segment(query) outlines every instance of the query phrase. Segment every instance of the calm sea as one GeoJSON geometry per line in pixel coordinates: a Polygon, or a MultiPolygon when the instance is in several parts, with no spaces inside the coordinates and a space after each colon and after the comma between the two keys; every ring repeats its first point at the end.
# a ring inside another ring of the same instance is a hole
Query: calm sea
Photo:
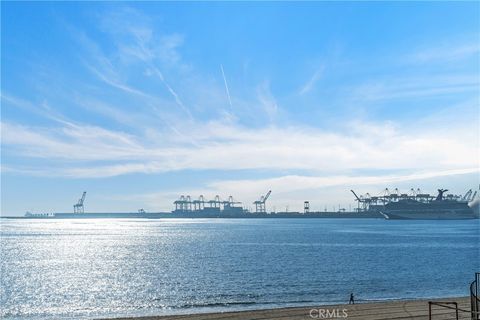
{"type": "Polygon", "coordinates": [[[351,291],[362,301],[468,295],[468,287],[476,271],[480,271],[479,221],[389,221],[377,219],[334,219],[162,220],[21,220],[0,219],[1,225],[1,316],[6,319],[37,319],[90,318],[106,316],[166,314],[233,310],[347,302],[351,291]]]}

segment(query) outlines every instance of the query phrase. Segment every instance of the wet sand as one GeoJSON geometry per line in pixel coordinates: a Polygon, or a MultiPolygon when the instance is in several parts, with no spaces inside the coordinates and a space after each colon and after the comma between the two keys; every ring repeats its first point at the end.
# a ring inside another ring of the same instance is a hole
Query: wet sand
{"type": "MultiPolygon", "coordinates": [[[[455,298],[432,299],[422,300],[408,300],[381,302],[359,303],[352,305],[345,304],[324,306],[317,306],[285,308],[258,310],[231,312],[207,313],[182,315],[160,316],[137,317],[131,318],[114,318],[117,320],[221,320],[238,320],[242,319],[257,320],[292,319],[297,320],[304,319],[340,319],[363,320],[382,320],[386,319],[411,320],[425,320],[429,319],[429,306],[428,301],[445,302],[457,302],[459,309],[470,311],[470,302],[469,297],[457,297],[455,298]]],[[[433,305],[432,308],[432,320],[439,320],[456,319],[454,310],[433,305]]],[[[470,313],[459,311],[459,319],[470,319],[470,313]]]]}

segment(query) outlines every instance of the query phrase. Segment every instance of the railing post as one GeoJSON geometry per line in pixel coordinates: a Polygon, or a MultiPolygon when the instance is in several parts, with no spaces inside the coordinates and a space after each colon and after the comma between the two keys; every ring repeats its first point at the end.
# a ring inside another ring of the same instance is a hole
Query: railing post
{"type": "Polygon", "coordinates": [[[478,299],[478,285],[480,282],[480,272],[475,272],[475,295],[478,299]]]}
{"type": "Polygon", "coordinates": [[[458,303],[456,302],[454,302],[455,306],[456,316],[456,320],[460,319],[459,318],[458,307],[458,303]]]}
{"type": "Polygon", "coordinates": [[[432,318],[432,304],[429,300],[428,305],[429,303],[429,320],[433,319],[432,318]]]}
{"type": "Polygon", "coordinates": [[[470,285],[470,289],[471,309],[471,319],[474,320],[480,320],[479,305],[480,300],[478,296],[479,291],[480,277],[480,273],[476,271],[475,275],[475,279],[470,285]]]}

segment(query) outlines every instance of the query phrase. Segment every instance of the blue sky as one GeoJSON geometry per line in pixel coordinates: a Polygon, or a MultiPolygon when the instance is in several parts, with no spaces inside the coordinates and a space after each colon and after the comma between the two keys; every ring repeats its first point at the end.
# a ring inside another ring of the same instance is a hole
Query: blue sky
{"type": "Polygon", "coordinates": [[[480,4],[476,2],[374,2],[236,3],[216,2],[196,3],[124,2],[40,3],[2,2],[1,54],[2,214],[22,214],[26,211],[70,211],[83,190],[87,190],[86,211],[172,210],[172,202],[181,194],[234,197],[248,206],[262,194],[272,188],[269,210],[299,210],[307,199],[314,210],[354,204],[349,189],[377,194],[387,187],[407,191],[414,186],[431,193],[441,186],[457,194],[479,185],[479,102],[480,4]]]}

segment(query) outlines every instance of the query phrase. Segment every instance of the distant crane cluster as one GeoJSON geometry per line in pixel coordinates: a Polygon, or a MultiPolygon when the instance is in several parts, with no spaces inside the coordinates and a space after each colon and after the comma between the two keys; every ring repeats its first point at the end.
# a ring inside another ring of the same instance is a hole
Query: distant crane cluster
{"type": "Polygon", "coordinates": [[[213,200],[205,200],[205,197],[201,194],[197,200],[192,200],[190,195],[185,196],[181,195],[179,199],[174,202],[175,210],[184,211],[193,211],[202,210],[206,207],[223,209],[227,207],[232,207],[238,204],[242,203],[234,201],[233,196],[229,196],[227,201],[222,201],[219,195],[216,195],[213,200]]]}
{"type": "MultiPolygon", "coordinates": [[[[229,195],[228,200],[222,200],[219,195],[216,195],[213,200],[206,200],[204,196],[200,195],[198,199],[194,199],[189,195],[181,195],[180,198],[174,201],[175,211],[198,211],[206,209],[215,209],[224,210],[230,208],[240,208],[236,205],[240,205],[241,203],[234,200],[233,196],[229,195]]],[[[255,213],[266,213],[266,202],[269,197],[271,193],[271,189],[266,195],[260,197],[260,199],[253,202],[255,206],[255,213]]]]}

